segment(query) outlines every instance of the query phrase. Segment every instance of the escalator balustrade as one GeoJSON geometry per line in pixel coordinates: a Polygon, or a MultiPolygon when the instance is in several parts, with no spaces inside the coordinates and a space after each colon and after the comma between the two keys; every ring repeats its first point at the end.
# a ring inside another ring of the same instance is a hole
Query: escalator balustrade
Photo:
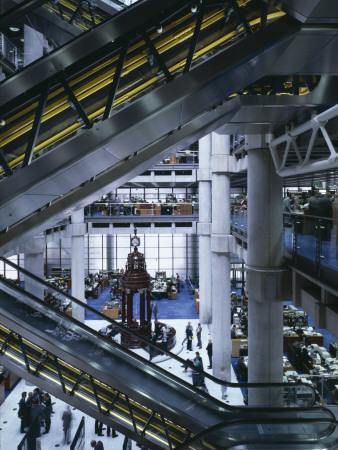
{"type": "MultiPolygon", "coordinates": [[[[287,408],[279,406],[261,409],[227,405],[146,360],[112,340],[107,338],[56,308],[37,298],[28,291],[35,282],[35,292],[41,287],[71,301],[75,305],[91,312],[132,334],[121,325],[64,293],[11,262],[1,258],[9,274],[9,268],[17,270],[28,289],[16,286],[13,280],[0,279],[0,361],[11,370],[86,413],[114,427],[138,442],[142,442],[150,448],[185,448],[198,449],[207,448],[216,449],[227,448],[235,443],[256,442],[259,438],[263,442],[275,442],[276,436],[282,442],[319,442],[329,438],[336,428],[336,421],[331,411],[323,407],[310,408],[303,405],[313,405],[314,391],[310,385],[278,383],[270,385],[248,384],[249,390],[255,388],[273,390],[281,406],[288,390],[297,401],[297,395],[302,400],[287,408]]],[[[208,382],[223,383],[211,375],[203,373],[208,382]]],[[[183,359],[166,351],[173,361],[184,363],[183,359]]],[[[238,388],[243,385],[228,383],[230,387],[238,388]]],[[[149,341],[141,337],[148,345],[149,341]]]]}

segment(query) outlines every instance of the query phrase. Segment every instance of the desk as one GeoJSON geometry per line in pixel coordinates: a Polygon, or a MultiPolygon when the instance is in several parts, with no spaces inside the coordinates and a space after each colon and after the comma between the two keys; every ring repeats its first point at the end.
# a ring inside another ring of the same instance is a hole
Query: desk
{"type": "Polygon", "coordinates": [[[115,320],[119,318],[119,309],[117,308],[109,308],[103,307],[102,312],[105,315],[110,318],[115,320]]]}
{"type": "Polygon", "coordinates": [[[244,344],[248,345],[248,339],[244,339],[231,339],[232,343],[232,357],[239,357],[240,355],[240,348],[241,344],[244,344]]]}
{"type": "Polygon", "coordinates": [[[317,335],[303,335],[301,338],[299,335],[285,336],[283,338],[283,352],[287,352],[289,348],[290,347],[288,346],[297,341],[302,341],[302,337],[304,336],[310,344],[316,344],[319,346],[323,346],[323,335],[322,335],[318,333],[317,335]]]}

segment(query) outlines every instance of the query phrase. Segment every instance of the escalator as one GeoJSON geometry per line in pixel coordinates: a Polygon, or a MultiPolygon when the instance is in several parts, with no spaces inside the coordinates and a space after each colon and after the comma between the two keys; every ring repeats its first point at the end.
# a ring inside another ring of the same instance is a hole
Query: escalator
{"type": "Polygon", "coordinates": [[[147,169],[160,159],[224,124],[237,111],[227,101],[232,95],[266,75],[268,68],[290,44],[300,30],[299,23],[273,7],[263,8],[260,0],[227,2],[215,7],[213,2],[203,1],[195,12],[190,1],[174,0],[163,2],[149,0],[138,3],[96,27],[0,84],[0,116],[6,123],[0,133],[2,176],[0,191],[1,234],[0,245],[4,252],[18,243],[54,224],[75,206],[80,207],[96,198],[99,190],[116,187],[147,169]]]}
{"type": "MultiPolygon", "coordinates": [[[[249,445],[258,445],[250,448],[266,448],[276,442],[298,449],[298,444],[307,444],[309,448],[334,448],[338,441],[337,420],[330,409],[322,407],[313,407],[314,391],[310,385],[277,383],[269,385],[250,384],[249,389],[269,389],[279,400],[279,407],[261,408],[230,406],[214,398],[120,345],[117,341],[102,335],[67,315],[63,311],[35,297],[23,288],[22,282],[17,285],[11,280],[0,278],[0,362],[21,376],[66,402],[152,449],[165,448],[218,449],[249,445]]],[[[1,258],[6,267],[7,273],[17,273],[25,285],[43,286],[46,291],[55,293],[67,303],[72,302],[95,313],[100,318],[109,319],[98,312],[65,294],[11,262],[1,258]]],[[[185,364],[184,360],[168,352],[174,363],[185,364]]],[[[209,382],[223,383],[210,375],[204,374],[209,382]]],[[[128,331],[120,324],[110,321],[116,327],[128,331]]],[[[240,386],[230,383],[234,388],[240,386]]]]}

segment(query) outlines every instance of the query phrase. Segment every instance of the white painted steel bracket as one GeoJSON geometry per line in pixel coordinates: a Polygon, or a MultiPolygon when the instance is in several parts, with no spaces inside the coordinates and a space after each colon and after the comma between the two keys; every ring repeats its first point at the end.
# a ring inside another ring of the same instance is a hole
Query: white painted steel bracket
{"type": "Polygon", "coordinates": [[[269,146],[276,170],[281,177],[285,177],[300,174],[310,173],[321,170],[328,170],[338,168],[338,153],[335,149],[326,129],[327,123],[332,119],[338,117],[338,105],[336,105],[326,111],[318,115],[313,116],[309,121],[289,131],[283,135],[269,142],[269,146]],[[330,156],[320,160],[312,161],[310,159],[319,130],[321,131],[328,148],[330,152],[330,156]],[[311,135],[305,156],[306,157],[302,158],[296,140],[297,136],[312,130],[311,135]],[[299,163],[286,167],[286,164],[290,149],[294,149],[299,163]],[[285,144],[281,158],[278,148],[281,144],[285,144]]]}

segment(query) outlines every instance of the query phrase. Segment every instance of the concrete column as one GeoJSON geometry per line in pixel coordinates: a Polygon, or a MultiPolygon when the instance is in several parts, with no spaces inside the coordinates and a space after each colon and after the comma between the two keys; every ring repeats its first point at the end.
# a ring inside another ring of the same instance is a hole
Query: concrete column
{"type": "Polygon", "coordinates": [[[211,163],[212,181],[212,232],[211,239],[212,261],[212,329],[213,351],[213,375],[220,378],[221,366],[225,366],[225,375],[227,380],[230,380],[231,374],[231,341],[230,326],[231,322],[230,307],[230,293],[231,289],[230,274],[230,254],[233,244],[233,238],[230,234],[230,165],[231,161],[230,156],[230,137],[212,133],[212,159],[211,163]]]}
{"type": "MultiPolygon", "coordinates": [[[[71,265],[72,287],[72,296],[84,303],[86,303],[85,294],[85,284],[84,279],[85,275],[84,266],[84,235],[86,231],[84,221],[84,210],[82,209],[72,214],[71,219],[71,224],[69,227],[72,239],[72,261],[71,265]]],[[[85,310],[79,305],[72,303],[72,316],[83,323],[85,319],[85,310]]]]}
{"type": "MultiPolygon", "coordinates": [[[[24,245],[24,261],[25,269],[42,279],[44,278],[44,260],[45,240],[45,236],[37,236],[27,241],[24,245]]],[[[44,299],[44,287],[40,284],[29,277],[25,276],[25,290],[31,293],[37,297],[42,300],[44,299]]]]}
{"type": "Polygon", "coordinates": [[[43,56],[44,53],[45,41],[44,35],[37,31],[27,25],[24,25],[24,67],[43,56]]]}
{"type": "MultiPolygon", "coordinates": [[[[283,211],[282,190],[282,180],[276,173],[269,149],[265,143],[265,135],[248,135],[246,139],[246,148],[248,152],[248,223],[247,288],[249,302],[248,306],[249,370],[249,382],[282,382],[283,368],[282,362],[283,350],[283,323],[282,282],[283,272],[281,268],[283,251],[282,242],[283,211]]],[[[250,405],[277,405],[281,401],[280,392],[276,389],[251,389],[248,398],[250,405]]]]}
{"type": "Polygon", "coordinates": [[[199,315],[201,324],[207,324],[211,323],[212,317],[211,262],[211,173],[211,146],[212,140],[211,133],[199,140],[199,168],[197,172],[197,177],[199,184],[199,222],[197,225],[197,232],[199,236],[199,291],[200,303],[199,315]]]}
{"type": "Polygon", "coordinates": [[[111,269],[115,268],[114,247],[114,243],[115,235],[109,234],[106,235],[107,256],[107,260],[106,265],[107,269],[111,269]]]}

